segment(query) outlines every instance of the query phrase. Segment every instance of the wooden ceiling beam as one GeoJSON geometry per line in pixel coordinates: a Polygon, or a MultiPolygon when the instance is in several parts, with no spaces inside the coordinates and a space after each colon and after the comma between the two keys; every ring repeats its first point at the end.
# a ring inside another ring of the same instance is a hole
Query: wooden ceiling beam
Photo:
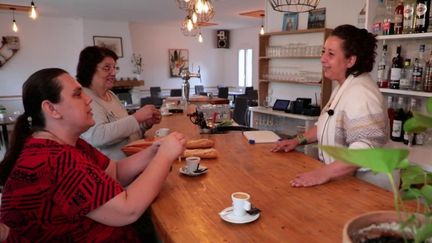
{"type": "Polygon", "coordinates": [[[10,4],[6,4],[0,3],[0,10],[9,10],[9,11],[14,9],[15,11],[28,12],[30,11],[30,6],[16,5],[10,4]]]}

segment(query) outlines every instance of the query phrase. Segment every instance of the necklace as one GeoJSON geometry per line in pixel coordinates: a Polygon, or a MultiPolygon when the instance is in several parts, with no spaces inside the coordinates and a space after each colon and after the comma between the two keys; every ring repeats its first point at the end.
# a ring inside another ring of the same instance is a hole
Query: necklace
{"type": "Polygon", "coordinates": [[[55,141],[60,144],[69,144],[50,131],[45,129],[43,129],[37,132],[38,134],[33,135],[35,136],[35,137],[47,139],[55,141]],[[39,134],[42,132],[46,133],[47,135],[42,134],[39,134]],[[49,135],[50,136],[46,136],[48,135],[49,135]]]}

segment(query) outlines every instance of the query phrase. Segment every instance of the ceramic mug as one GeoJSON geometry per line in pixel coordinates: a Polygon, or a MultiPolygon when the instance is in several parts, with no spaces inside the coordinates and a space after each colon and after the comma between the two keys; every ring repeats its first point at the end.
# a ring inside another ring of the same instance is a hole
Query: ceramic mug
{"type": "Polygon", "coordinates": [[[192,174],[199,169],[200,157],[188,157],[184,160],[186,160],[186,168],[188,173],[191,174],[192,174]]]}
{"type": "Polygon", "coordinates": [[[161,128],[159,129],[155,132],[155,136],[158,137],[163,137],[168,135],[170,131],[170,129],[168,128],[161,128]]]}
{"type": "Polygon", "coordinates": [[[250,196],[248,193],[242,192],[235,192],[231,194],[233,209],[233,214],[238,217],[241,217],[245,215],[247,211],[251,209],[250,196]]]}

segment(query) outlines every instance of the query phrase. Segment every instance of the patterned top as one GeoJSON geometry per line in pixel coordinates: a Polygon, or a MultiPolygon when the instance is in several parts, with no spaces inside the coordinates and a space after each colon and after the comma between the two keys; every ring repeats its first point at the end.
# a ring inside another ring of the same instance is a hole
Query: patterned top
{"type": "Polygon", "coordinates": [[[21,241],[14,238],[18,236],[33,242],[122,242],[127,241],[132,242],[136,241],[136,236],[131,226],[119,227],[112,227],[94,221],[85,215],[102,205],[123,191],[122,186],[110,176],[104,172],[109,163],[109,158],[104,155],[83,140],[79,139],[75,147],[70,145],[60,144],[54,141],[45,139],[29,138],[25,143],[21,154],[4,187],[1,208],[1,221],[11,228],[11,233],[8,242],[21,241]]]}

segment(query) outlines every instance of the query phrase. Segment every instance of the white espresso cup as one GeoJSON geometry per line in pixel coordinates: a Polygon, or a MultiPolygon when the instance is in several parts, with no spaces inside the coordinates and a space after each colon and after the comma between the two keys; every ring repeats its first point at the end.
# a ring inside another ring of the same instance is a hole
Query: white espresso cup
{"type": "Polygon", "coordinates": [[[250,195],[244,192],[235,192],[231,194],[233,209],[233,214],[238,217],[241,217],[245,215],[247,210],[250,210],[251,208],[251,203],[249,202],[250,196],[250,195]]]}
{"type": "Polygon", "coordinates": [[[170,131],[170,129],[168,128],[161,128],[159,129],[155,132],[155,136],[158,137],[163,137],[168,135],[170,131]]]}
{"type": "Polygon", "coordinates": [[[192,174],[197,170],[199,169],[200,157],[188,157],[184,160],[186,160],[186,166],[188,173],[192,174]]]}

